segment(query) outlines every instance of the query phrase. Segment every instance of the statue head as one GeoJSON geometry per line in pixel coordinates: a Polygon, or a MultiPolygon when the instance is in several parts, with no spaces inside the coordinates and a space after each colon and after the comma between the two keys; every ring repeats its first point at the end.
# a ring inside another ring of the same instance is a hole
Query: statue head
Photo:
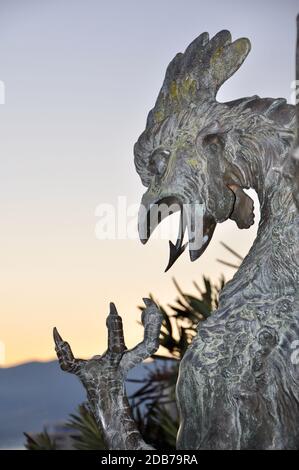
{"type": "Polygon", "coordinates": [[[139,218],[139,230],[141,241],[145,243],[158,223],[167,215],[176,211],[181,211],[181,220],[177,244],[170,243],[170,267],[185,248],[182,244],[184,233],[187,228],[189,239],[189,253],[192,261],[198,258],[208,246],[217,223],[232,218],[240,228],[249,228],[254,222],[253,201],[243,190],[250,187],[254,178],[257,187],[260,183],[253,173],[260,173],[258,160],[254,161],[258,152],[258,140],[262,134],[273,133],[273,120],[276,115],[282,116],[286,100],[261,99],[256,96],[227,103],[216,102],[216,95],[221,85],[240,67],[250,50],[250,43],[248,39],[242,38],[232,42],[230,33],[222,30],[210,40],[207,33],[203,33],[190,44],[184,53],[177,54],[167,68],[165,79],[154,107],[148,115],[145,131],[141,135],[134,147],[135,165],[143,183],[147,188],[142,200],[139,218]]]}

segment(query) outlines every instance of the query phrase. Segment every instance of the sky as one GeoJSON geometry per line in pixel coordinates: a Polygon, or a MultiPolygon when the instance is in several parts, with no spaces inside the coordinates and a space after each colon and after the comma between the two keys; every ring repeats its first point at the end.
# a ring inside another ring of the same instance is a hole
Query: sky
{"type": "Polygon", "coordinates": [[[141,339],[142,331],[138,325],[140,300],[151,292],[164,306],[175,298],[174,277],[186,291],[193,292],[192,281],[200,282],[204,273],[216,282],[222,272],[228,280],[235,271],[218,263],[217,258],[236,261],[219,242],[224,241],[242,255],[246,254],[256,234],[257,225],[241,232],[231,220],[220,224],[208,249],[197,262],[191,264],[186,253],[166,275],[164,269],[168,260],[168,240],[155,239],[144,246],[137,240],[99,240],[96,236],[96,208],[103,203],[116,205],[119,196],[126,197],[129,204],[138,204],[145,189],[135,171],[133,160],[133,145],[144,128],[147,113],[153,106],[162,83],[167,65],[177,52],[182,51],[201,32],[208,31],[211,36],[221,29],[229,29],[234,39],[245,36],[252,41],[252,51],[242,67],[220,90],[217,100],[224,101],[255,94],[262,96],[284,97],[290,102],[291,84],[295,75],[295,17],[299,10],[297,0],[232,1],[172,0],[111,0],[0,0],[0,79],[5,85],[5,104],[0,104],[0,143],[1,167],[0,206],[1,222],[0,245],[0,350],[5,348],[2,365],[7,366],[31,360],[46,360],[54,357],[51,329],[56,325],[62,336],[70,342],[77,357],[86,357],[103,352],[106,346],[105,320],[110,300],[114,301],[123,317],[127,346],[132,347],[141,339]]]}

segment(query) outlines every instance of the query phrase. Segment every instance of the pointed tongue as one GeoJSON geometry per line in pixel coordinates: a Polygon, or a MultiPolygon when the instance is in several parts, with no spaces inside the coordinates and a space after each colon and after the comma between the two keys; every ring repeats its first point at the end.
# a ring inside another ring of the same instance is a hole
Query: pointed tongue
{"type": "Polygon", "coordinates": [[[181,210],[179,229],[178,237],[175,245],[170,240],[169,243],[170,254],[169,257],[169,261],[165,271],[166,272],[172,267],[175,262],[185,250],[188,244],[188,242],[183,245],[183,241],[186,228],[186,218],[184,217],[183,210],[181,210]]]}
{"type": "Polygon", "coordinates": [[[179,239],[175,245],[170,241],[169,242],[169,246],[170,252],[169,261],[165,271],[166,272],[172,267],[175,262],[185,250],[188,244],[188,242],[186,242],[183,246],[181,242],[179,244],[179,239]]]}
{"type": "Polygon", "coordinates": [[[191,261],[194,261],[200,257],[209,244],[216,226],[216,220],[206,212],[204,204],[200,204],[198,201],[187,205],[185,204],[181,209],[179,231],[177,240],[175,245],[169,240],[169,246],[170,252],[169,261],[167,266],[165,272],[169,270],[175,262],[185,250],[189,243],[189,253],[191,261]],[[183,245],[184,235],[187,228],[188,234],[188,242],[183,245]]]}

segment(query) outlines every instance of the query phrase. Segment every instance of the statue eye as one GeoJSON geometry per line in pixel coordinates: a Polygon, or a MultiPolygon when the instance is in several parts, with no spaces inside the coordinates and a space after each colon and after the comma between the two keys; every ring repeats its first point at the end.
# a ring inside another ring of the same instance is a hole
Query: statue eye
{"type": "Polygon", "coordinates": [[[203,140],[203,144],[205,147],[209,147],[207,148],[214,153],[216,152],[223,147],[223,142],[221,138],[218,134],[207,134],[203,140]]]}
{"type": "Polygon", "coordinates": [[[170,151],[162,149],[156,149],[151,155],[150,157],[149,168],[153,176],[155,175],[162,176],[164,173],[168,164],[168,162],[170,155],[170,151]]]}

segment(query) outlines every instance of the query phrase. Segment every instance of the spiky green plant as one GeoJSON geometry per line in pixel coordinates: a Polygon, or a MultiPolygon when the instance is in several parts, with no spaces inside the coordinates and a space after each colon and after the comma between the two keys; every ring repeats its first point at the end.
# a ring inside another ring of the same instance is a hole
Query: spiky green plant
{"type": "Polygon", "coordinates": [[[34,436],[34,437],[29,435],[28,433],[24,433],[24,434],[26,438],[25,448],[28,450],[57,450],[57,445],[55,439],[54,439],[50,436],[46,430],[44,430],[44,431],[34,436]]]}
{"type": "Polygon", "coordinates": [[[66,425],[69,429],[75,431],[74,435],[70,436],[72,437],[74,449],[81,450],[103,450],[106,448],[104,442],[102,434],[98,427],[94,417],[91,413],[86,405],[82,404],[83,405],[79,405],[77,414],[71,414],[69,420],[66,425]]]}

